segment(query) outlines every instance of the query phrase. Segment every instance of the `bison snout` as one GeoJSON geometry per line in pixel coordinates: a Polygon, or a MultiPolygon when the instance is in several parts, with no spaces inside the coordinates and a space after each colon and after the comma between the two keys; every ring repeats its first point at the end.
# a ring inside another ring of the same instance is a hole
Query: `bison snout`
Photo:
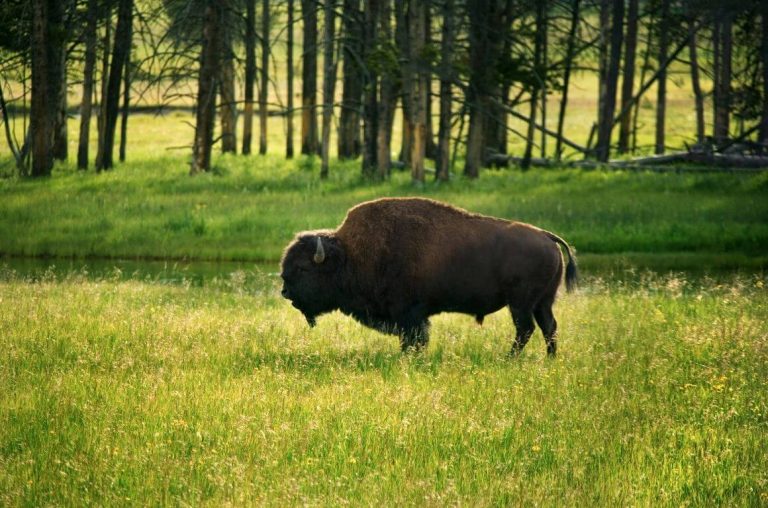
{"type": "Polygon", "coordinates": [[[284,298],[288,299],[289,297],[289,293],[287,289],[285,288],[283,288],[281,292],[281,294],[284,298]]]}

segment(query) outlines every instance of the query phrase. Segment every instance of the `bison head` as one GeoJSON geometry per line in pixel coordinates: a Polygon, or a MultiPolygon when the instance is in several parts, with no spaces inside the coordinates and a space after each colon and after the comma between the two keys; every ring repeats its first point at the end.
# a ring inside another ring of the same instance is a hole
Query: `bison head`
{"type": "Polygon", "coordinates": [[[302,312],[310,326],[314,326],[318,315],[335,310],[339,306],[338,293],[340,272],[345,260],[344,251],[336,239],[330,234],[322,232],[301,233],[286,249],[281,262],[281,277],[283,281],[282,296],[291,301],[293,306],[302,312]]]}

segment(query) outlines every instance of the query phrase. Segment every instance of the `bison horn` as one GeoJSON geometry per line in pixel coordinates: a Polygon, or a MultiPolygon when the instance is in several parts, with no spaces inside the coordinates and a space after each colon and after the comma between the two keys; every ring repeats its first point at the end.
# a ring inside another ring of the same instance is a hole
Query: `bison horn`
{"type": "Polygon", "coordinates": [[[319,264],[323,263],[325,258],[325,254],[321,238],[319,236],[317,239],[317,248],[315,253],[313,259],[315,263],[319,264]]]}

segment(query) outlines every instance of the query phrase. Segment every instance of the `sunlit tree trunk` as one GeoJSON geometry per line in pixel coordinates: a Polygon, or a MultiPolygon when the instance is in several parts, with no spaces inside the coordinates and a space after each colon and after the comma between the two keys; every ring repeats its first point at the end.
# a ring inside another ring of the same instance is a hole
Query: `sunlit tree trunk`
{"type": "Polygon", "coordinates": [[[91,118],[95,64],[96,60],[97,25],[97,16],[98,0],[88,0],[86,16],[85,49],[85,59],[83,75],[83,84],[81,105],[80,110],[81,116],[78,147],[77,164],[78,168],[84,170],[88,168],[88,161],[91,118]]]}
{"type": "Polygon", "coordinates": [[[111,169],[113,165],[113,152],[117,119],[119,111],[118,105],[120,97],[120,87],[123,76],[125,61],[130,51],[133,4],[133,0],[120,0],[118,7],[118,17],[115,32],[115,42],[110,66],[105,105],[106,111],[106,119],[104,129],[104,141],[103,156],[100,166],[96,169],[111,169]]]}
{"type": "MultiPolygon", "coordinates": [[[[395,62],[390,62],[382,67],[380,76],[379,95],[376,104],[377,109],[376,120],[376,139],[375,143],[376,161],[376,177],[383,180],[389,176],[391,163],[391,149],[392,133],[397,97],[397,78],[395,74],[395,62]]],[[[385,47],[392,44],[392,28],[391,24],[392,0],[379,0],[377,4],[379,11],[377,18],[378,22],[377,32],[378,46],[385,47]]],[[[408,136],[404,132],[403,137],[408,136]]]]}
{"type": "Polygon", "coordinates": [[[235,88],[235,59],[231,27],[221,26],[221,51],[219,67],[219,81],[221,140],[221,153],[235,153],[237,149],[237,108],[235,88]]]}
{"type": "Polygon", "coordinates": [[[267,152],[268,95],[269,85],[269,66],[270,44],[270,15],[269,0],[263,0],[262,5],[262,23],[261,46],[261,60],[259,98],[260,139],[259,153],[263,155],[267,152]]]}
{"type": "Polygon", "coordinates": [[[209,171],[210,169],[215,110],[216,93],[219,61],[221,52],[220,45],[222,14],[223,7],[217,0],[210,0],[204,10],[203,35],[200,62],[198,84],[195,137],[193,147],[193,158],[191,168],[191,174],[209,171]]]}
{"type": "Polygon", "coordinates": [[[287,30],[287,46],[286,50],[287,54],[287,101],[286,105],[287,109],[286,116],[286,157],[290,159],[294,154],[294,121],[294,82],[294,60],[293,56],[294,50],[294,0],[287,0],[288,5],[287,10],[288,23],[287,30]]]}
{"type": "Polygon", "coordinates": [[[442,7],[442,23],[440,85],[440,108],[437,157],[436,162],[437,167],[436,178],[443,181],[450,180],[450,148],[452,103],[452,60],[454,40],[454,5],[453,0],[444,0],[442,7]]]}
{"type": "Polygon", "coordinates": [[[322,126],[321,159],[321,165],[320,178],[328,178],[329,169],[331,123],[333,112],[334,97],[336,74],[336,63],[334,57],[334,37],[335,25],[334,2],[331,0],[325,0],[324,15],[324,56],[323,101],[322,126]]]}

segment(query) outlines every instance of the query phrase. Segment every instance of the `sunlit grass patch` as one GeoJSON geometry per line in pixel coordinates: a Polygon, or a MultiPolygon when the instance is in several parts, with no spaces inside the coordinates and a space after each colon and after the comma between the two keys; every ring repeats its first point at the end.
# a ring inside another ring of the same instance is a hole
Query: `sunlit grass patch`
{"type": "Polygon", "coordinates": [[[561,296],[554,309],[560,324],[560,356],[553,361],[545,358],[543,341],[538,331],[518,360],[507,357],[513,330],[506,310],[488,317],[481,328],[467,315],[442,315],[433,319],[431,344],[421,355],[400,355],[396,339],[367,329],[339,313],[323,316],[313,330],[279,296],[275,279],[263,278],[260,285],[234,281],[203,287],[51,273],[32,282],[6,271],[0,284],[0,461],[0,499],[4,504],[249,503],[301,504],[375,503],[442,504],[702,504],[759,505],[766,491],[766,373],[768,301],[762,275],[691,279],[683,275],[642,275],[629,282],[587,278],[579,292],[561,296]]]}

